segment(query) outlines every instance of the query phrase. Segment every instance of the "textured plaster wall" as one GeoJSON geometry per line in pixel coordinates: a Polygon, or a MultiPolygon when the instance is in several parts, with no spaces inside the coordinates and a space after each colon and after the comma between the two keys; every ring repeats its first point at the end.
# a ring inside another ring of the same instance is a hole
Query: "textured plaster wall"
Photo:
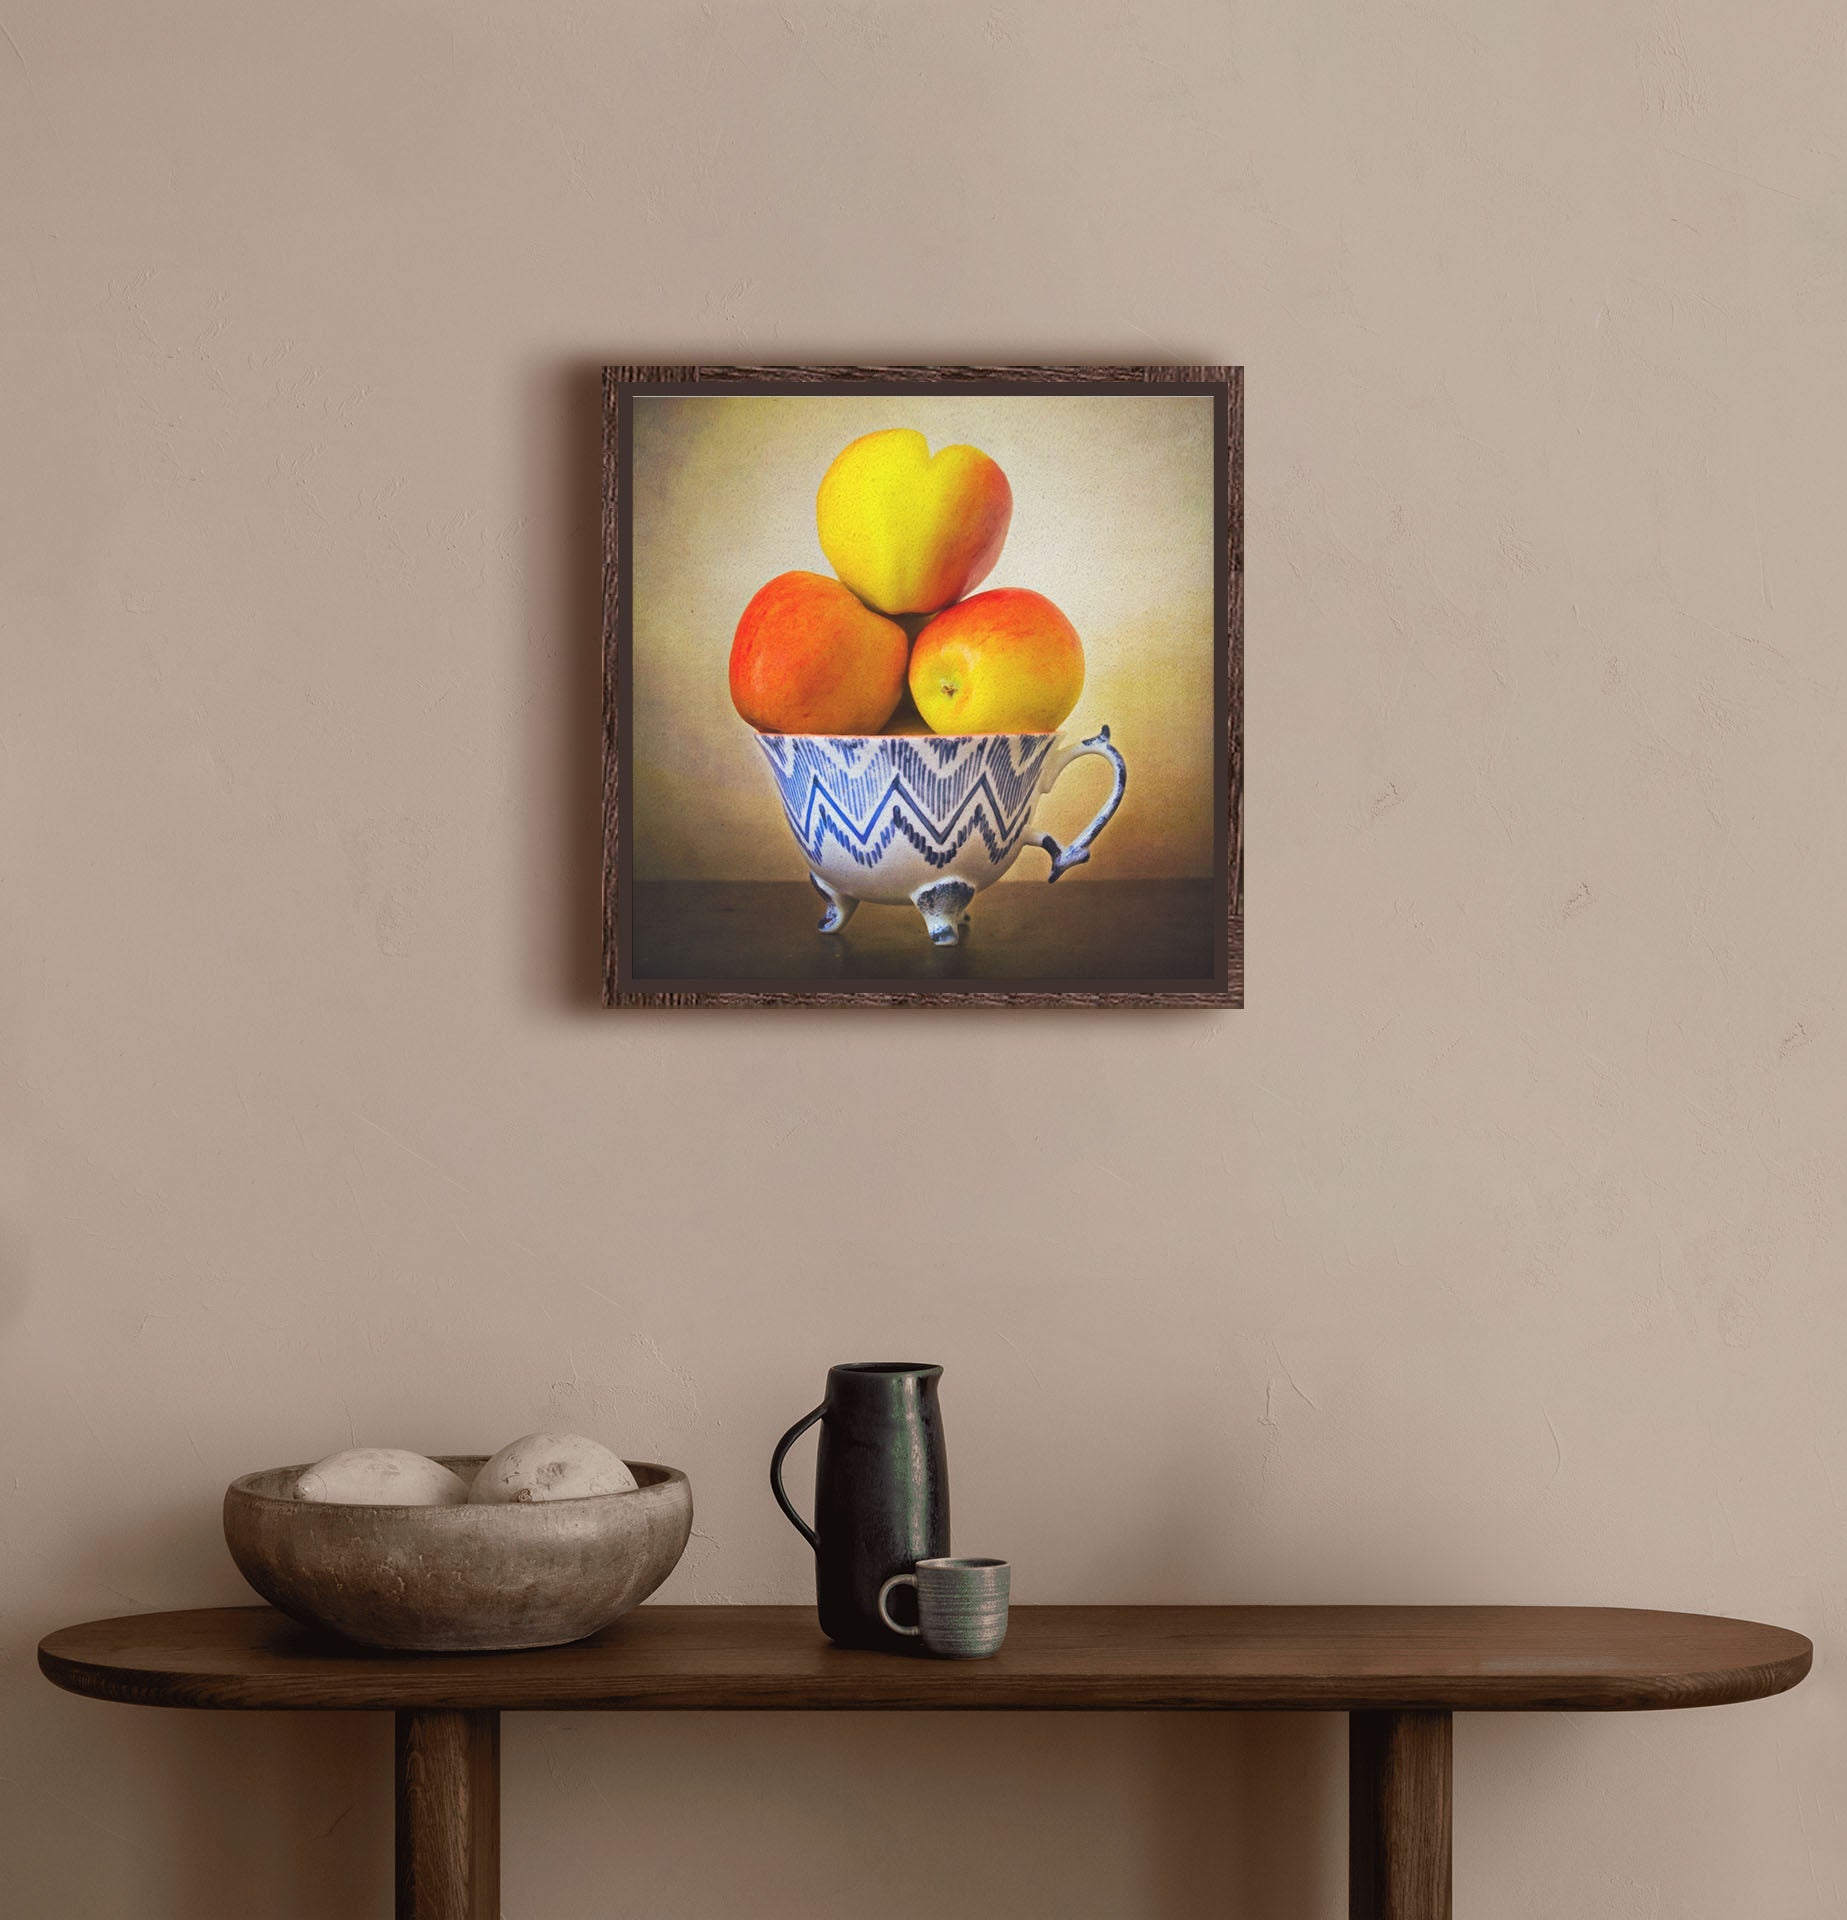
{"type": "MultiPolygon", "coordinates": [[[[1790,1698],[1690,1717],[1473,1719],[1458,1732],[1459,1910],[1506,1920],[1827,1920],[1847,1906],[1847,1743],[1835,1646],[1847,1620],[1841,636],[1847,217],[1841,19],[1829,4],[709,5],[0,0],[0,630],[4,637],[4,1374],[0,1378],[0,1906],[23,1917],[344,1920],[388,1911],[388,1760],[383,1722],[146,1714],[55,1695],[31,1667],[36,1636],[69,1618],[240,1598],[215,1530],[230,1476],[358,1437],[456,1450],[557,1421],[690,1469],[701,1517],[673,1599],[800,1600],[808,1568],[761,1484],[767,1447],[837,1359],[904,1347],[944,1361],[960,1544],[1012,1553],[1022,1600],[1445,1599],[1629,1602],[1744,1612],[1813,1632],[1820,1671],[1790,1698]],[[594,362],[687,356],[1239,359],[1249,383],[1250,1007],[1242,1017],[606,1017],[589,1010],[595,912],[594,362]]],[[[1341,1912],[1342,1739],[1330,1720],[537,1719],[508,1732],[506,1914],[660,1919],[937,1914],[947,1887],[1021,1914],[1329,1920],[1341,1912]]]]}

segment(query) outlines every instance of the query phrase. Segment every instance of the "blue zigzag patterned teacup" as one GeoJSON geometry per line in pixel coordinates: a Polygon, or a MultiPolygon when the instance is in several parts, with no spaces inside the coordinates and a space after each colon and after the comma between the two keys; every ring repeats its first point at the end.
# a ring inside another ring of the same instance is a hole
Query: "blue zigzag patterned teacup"
{"type": "Polygon", "coordinates": [[[1051,855],[1050,881],[1089,859],[1091,845],[1118,808],[1126,786],[1127,767],[1104,726],[1095,737],[1072,743],[1057,734],[827,736],[758,734],[786,815],[826,907],[820,930],[838,933],[862,901],[917,906],[933,943],[950,946],[962,939],[974,895],[1002,877],[1027,844],[1051,855]],[[1088,827],[1066,847],[1031,825],[1035,807],[1066,768],[1088,754],[1106,758],[1115,770],[1112,792],[1088,827]]]}

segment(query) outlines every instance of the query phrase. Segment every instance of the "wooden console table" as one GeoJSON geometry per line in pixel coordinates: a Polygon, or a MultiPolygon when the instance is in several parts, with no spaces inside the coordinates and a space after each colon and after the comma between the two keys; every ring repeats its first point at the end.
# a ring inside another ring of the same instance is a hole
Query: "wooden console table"
{"type": "Polygon", "coordinates": [[[1005,1649],[990,1662],[950,1663],[832,1649],[807,1607],[643,1607],[591,1641],[512,1655],[376,1655],[309,1633],[265,1606],[147,1614],[78,1625],[49,1635],[38,1650],[42,1671],[61,1688],[106,1701],[209,1709],[394,1711],[396,1718],[397,1912],[401,1920],[499,1920],[498,1730],[503,1710],[1320,1710],[1350,1715],[1350,1914],[1354,1920],[1447,1920],[1451,1912],[1451,1729],[1455,1711],[1616,1711],[1724,1705],[1790,1689],[1810,1670],[1810,1641],[1791,1631],[1720,1617],[1610,1609],[1475,1607],[1017,1607],[1005,1649]]]}

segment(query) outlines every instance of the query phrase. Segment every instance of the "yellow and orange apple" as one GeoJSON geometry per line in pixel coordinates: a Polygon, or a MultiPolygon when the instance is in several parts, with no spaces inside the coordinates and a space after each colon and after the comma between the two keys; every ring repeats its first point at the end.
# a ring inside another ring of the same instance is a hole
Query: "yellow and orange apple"
{"type": "Polygon", "coordinates": [[[908,677],[912,700],[927,723],[938,734],[1051,732],[1057,729],[1074,708],[1083,688],[1085,668],[1082,644],[1072,623],[1047,597],[1026,589],[1001,588],[974,595],[945,610],[923,627],[912,649],[908,677]]]}
{"type": "Polygon", "coordinates": [[[903,697],[910,640],[900,625],[868,609],[840,581],[808,571],[790,571],[771,580],[752,597],[738,623],[730,656],[729,685],[738,714],[761,732],[872,734],[884,727],[903,697]]]}
{"type": "Polygon", "coordinates": [[[970,593],[991,570],[1005,542],[1013,499],[1005,473],[987,454],[969,445],[951,445],[932,455],[922,432],[896,427],[870,433],[850,443],[832,462],[818,489],[816,515],[820,546],[841,580],[865,603],[885,614],[931,613],[970,593]]]}

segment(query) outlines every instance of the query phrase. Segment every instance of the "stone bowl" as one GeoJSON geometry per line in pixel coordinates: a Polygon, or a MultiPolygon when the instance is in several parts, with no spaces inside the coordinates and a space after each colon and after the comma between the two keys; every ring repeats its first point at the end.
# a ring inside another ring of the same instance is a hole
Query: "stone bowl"
{"type": "MultiPolygon", "coordinates": [[[[366,1646],[405,1651],[451,1652],[519,1649],[569,1643],[606,1627],[657,1589],[677,1564],[689,1539],[693,1502],[686,1474],[665,1465],[631,1460],[636,1489],[559,1501],[452,1506],[373,1506],[299,1501],[292,1492],[304,1466],[281,1467],[243,1476],[226,1489],[223,1527],[232,1558],[249,1584],[274,1606],[305,1624],[326,1628],[366,1646]]],[[[442,1456],[442,1463],[470,1482],[487,1456],[442,1456]]]]}

